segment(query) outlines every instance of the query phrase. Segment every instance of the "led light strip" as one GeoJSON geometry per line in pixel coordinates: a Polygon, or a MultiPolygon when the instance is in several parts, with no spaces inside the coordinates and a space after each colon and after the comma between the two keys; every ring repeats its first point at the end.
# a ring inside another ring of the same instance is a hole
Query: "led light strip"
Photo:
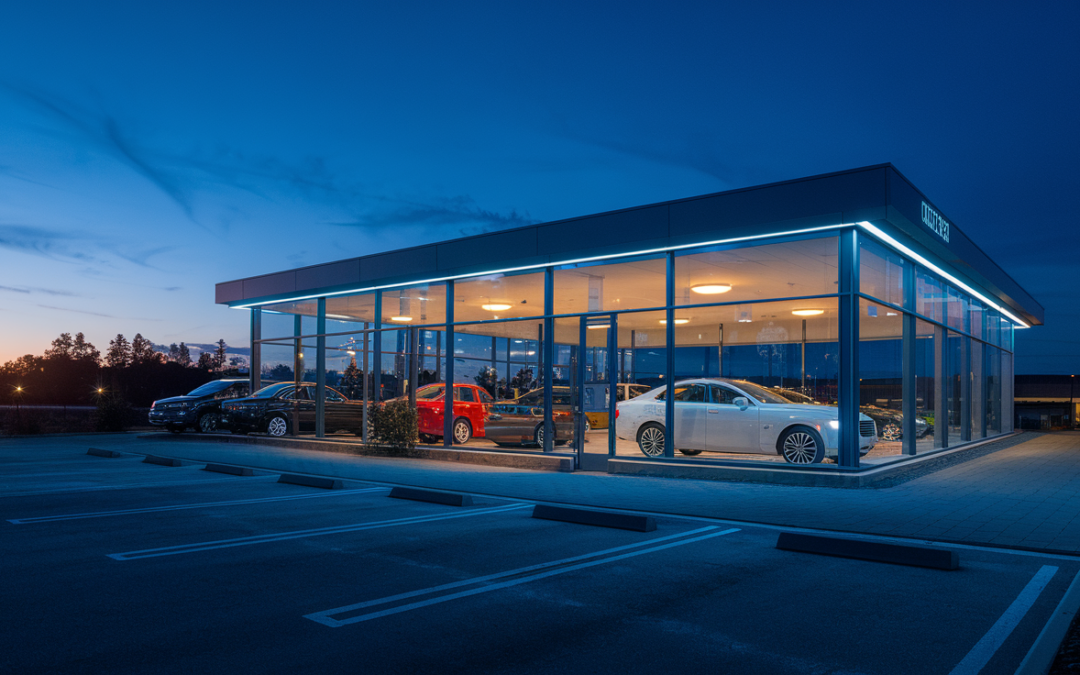
{"type": "Polygon", "coordinates": [[[863,221],[857,224],[886,243],[943,277],[998,311],[1023,328],[1029,328],[1029,325],[973,289],[902,244],[869,222],[863,221]]]}
{"type": "MultiPolygon", "coordinates": [[[[838,224],[762,235],[740,237],[622,253],[588,257],[473,273],[447,276],[415,281],[365,287],[340,291],[299,296],[266,302],[257,302],[231,306],[232,309],[250,309],[265,304],[279,304],[326,297],[357,294],[380,290],[486,276],[558,266],[620,258],[749,241],[840,229],[851,226],[847,224],[838,224]]],[[[1021,328],[1029,328],[1029,325],[893,238],[869,222],[863,221],[856,224],[878,238],[940,275],[1006,316],[1021,328]]]]}

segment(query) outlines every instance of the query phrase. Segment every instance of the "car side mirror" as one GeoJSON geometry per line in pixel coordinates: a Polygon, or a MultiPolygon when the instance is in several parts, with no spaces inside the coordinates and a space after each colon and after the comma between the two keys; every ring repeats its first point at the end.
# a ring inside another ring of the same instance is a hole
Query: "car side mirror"
{"type": "Polygon", "coordinates": [[[748,399],[745,397],[736,397],[733,402],[740,410],[744,410],[748,408],[750,404],[748,399]]]}

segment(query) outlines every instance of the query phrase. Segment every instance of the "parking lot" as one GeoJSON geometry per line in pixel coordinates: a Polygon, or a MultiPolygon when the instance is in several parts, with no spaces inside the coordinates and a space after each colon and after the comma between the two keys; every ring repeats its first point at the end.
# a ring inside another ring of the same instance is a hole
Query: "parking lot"
{"type": "Polygon", "coordinates": [[[86,446],[56,442],[25,455],[0,446],[0,587],[5,609],[0,620],[0,673],[278,672],[717,672],[1014,673],[1080,569],[1077,557],[960,546],[960,570],[943,571],[777,550],[778,528],[655,514],[656,531],[638,532],[532,518],[530,501],[474,496],[472,505],[459,507],[389,497],[391,485],[352,480],[333,490],[277,482],[279,473],[236,476],[206,471],[199,462],[170,467],[144,463],[141,455],[127,453],[118,458],[89,457],[86,446]]]}

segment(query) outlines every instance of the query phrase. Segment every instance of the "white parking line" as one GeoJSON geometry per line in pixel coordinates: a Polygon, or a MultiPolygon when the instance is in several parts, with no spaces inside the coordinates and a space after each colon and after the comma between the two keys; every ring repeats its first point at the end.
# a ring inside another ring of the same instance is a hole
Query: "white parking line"
{"type": "Polygon", "coordinates": [[[738,527],[716,532],[717,527],[711,526],[686,532],[545,563],[382,598],[305,615],[309,619],[330,627],[339,627],[395,614],[478,594],[497,590],[565,573],[738,532],[738,527]],[[377,606],[472,585],[481,585],[479,587],[343,619],[335,619],[330,617],[377,606]],[[487,582],[514,576],[518,578],[492,584],[487,582]],[[612,554],[648,546],[646,548],[617,555],[612,554]],[[656,545],[665,541],[670,543],[656,545]]]}
{"type": "Polygon", "coordinates": [[[320,492],[318,493],[211,502],[130,509],[35,517],[7,520],[13,524],[28,524],[125,515],[182,510],[226,506],[330,497],[361,493],[365,493],[390,490],[388,488],[378,487],[372,488],[320,492]]]}
{"type": "Polygon", "coordinates": [[[116,560],[123,561],[188,553],[303,538],[422,523],[498,513],[532,507],[532,504],[516,504],[442,515],[420,516],[390,520],[270,534],[166,547],[111,554],[107,556],[116,560]]]}
{"type": "Polygon", "coordinates": [[[982,670],[1020,622],[1059,568],[1054,566],[1044,565],[1040,569],[998,620],[957,666],[951,671],[950,675],[975,675],[982,670]]]}
{"type": "MultiPolygon", "coordinates": [[[[0,498],[9,497],[17,497],[100,491],[148,488],[207,484],[221,482],[237,482],[237,477],[213,478],[198,480],[168,481],[160,481],[149,483],[125,484],[81,487],[69,487],[6,493],[0,494],[0,498]]],[[[272,476],[263,477],[245,478],[244,483],[262,481],[277,480],[272,476]]]]}

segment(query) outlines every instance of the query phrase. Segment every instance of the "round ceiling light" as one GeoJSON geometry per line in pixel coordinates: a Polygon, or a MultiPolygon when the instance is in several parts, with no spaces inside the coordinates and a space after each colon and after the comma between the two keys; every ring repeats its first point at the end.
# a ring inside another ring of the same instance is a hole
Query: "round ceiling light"
{"type": "Polygon", "coordinates": [[[792,314],[799,316],[812,316],[819,315],[823,314],[825,310],[821,309],[801,309],[792,311],[792,314]]]}
{"type": "Polygon", "coordinates": [[[511,304],[499,303],[493,303],[491,304],[485,304],[481,306],[484,310],[493,312],[498,311],[503,311],[507,310],[511,308],[511,304]]]}
{"type": "Polygon", "coordinates": [[[414,319],[410,316],[392,316],[389,320],[396,322],[410,322],[414,319]]]}
{"type": "Polygon", "coordinates": [[[708,295],[725,293],[731,290],[732,286],[730,284],[722,283],[704,283],[691,286],[691,290],[696,293],[708,295]]]}
{"type": "MultiPolygon", "coordinates": [[[[677,318],[673,320],[675,325],[680,325],[689,323],[689,319],[683,318],[677,318]]],[[[661,324],[667,324],[667,319],[663,320],[659,320],[661,324]]]]}

